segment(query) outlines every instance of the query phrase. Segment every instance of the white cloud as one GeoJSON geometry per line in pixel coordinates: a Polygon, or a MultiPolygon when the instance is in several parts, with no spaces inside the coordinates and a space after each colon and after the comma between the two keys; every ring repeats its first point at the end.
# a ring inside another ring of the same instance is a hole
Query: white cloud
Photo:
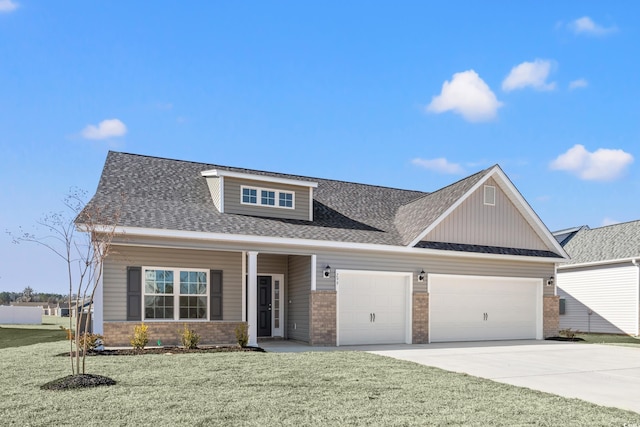
{"type": "Polygon", "coordinates": [[[518,89],[522,89],[526,87],[531,87],[537,90],[554,90],[556,85],[555,82],[548,83],[546,80],[550,74],[552,63],[548,60],[537,59],[532,62],[524,62],[512,68],[510,73],[504,80],[502,84],[502,89],[507,92],[518,89]]]}
{"type": "Polygon", "coordinates": [[[11,12],[15,10],[19,7],[19,4],[11,0],[0,0],[0,13],[6,13],[11,12]]]}
{"type": "Polygon", "coordinates": [[[601,226],[607,226],[616,224],[620,223],[620,221],[607,217],[605,217],[602,221],[601,226]]]}
{"type": "Polygon", "coordinates": [[[579,88],[584,88],[588,86],[588,81],[583,78],[579,78],[581,79],[574,80],[569,83],[569,89],[571,90],[579,88]]]}
{"type": "Polygon", "coordinates": [[[605,27],[595,23],[590,17],[584,16],[573,21],[569,24],[569,28],[576,34],[585,34],[589,35],[602,36],[617,31],[617,26],[605,27]]]}
{"type": "Polygon", "coordinates": [[[121,136],[126,135],[127,129],[124,123],[118,119],[107,119],[99,123],[98,126],[92,125],[87,125],[82,131],[82,136],[87,139],[95,139],[95,140],[121,136]]]}
{"type": "Polygon", "coordinates": [[[467,121],[474,122],[488,121],[495,118],[498,108],[503,105],[496,97],[489,87],[479,76],[474,70],[468,70],[463,72],[455,73],[450,81],[444,81],[440,95],[434,96],[431,102],[426,108],[426,112],[439,113],[450,111],[462,115],[467,121]]]}
{"type": "Polygon", "coordinates": [[[632,155],[620,149],[607,149],[601,148],[593,152],[587,151],[583,145],[577,144],[566,152],[558,156],[550,165],[550,169],[567,171],[576,175],[581,179],[585,180],[602,181],[610,181],[620,177],[625,170],[634,160],[632,155]]]}
{"type": "Polygon", "coordinates": [[[465,172],[461,165],[454,163],[449,162],[448,160],[444,158],[429,159],[413,158],[411,163],[420,167],[440,173],[449,174],[462,174],[465,172]]]}

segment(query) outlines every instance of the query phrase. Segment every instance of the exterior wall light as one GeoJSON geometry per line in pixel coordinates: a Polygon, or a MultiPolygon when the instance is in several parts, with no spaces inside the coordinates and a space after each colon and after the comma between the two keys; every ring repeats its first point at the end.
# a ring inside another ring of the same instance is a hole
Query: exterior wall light
{"type": "Polygon", "coordinates": [[[330,276],[331,271],[331,267],[328,265],[324,268],[323,273],[324,278],[329,278],[330,276]]]}
{"type": "Polygon", "coordinates": [[[425,278],[425,272],[423,268],[418,275],[418,282],[423,282],[425,278]]]}
{"type": "Polygon", "coordinates": [[[555,280],[553,276],[549,277],[549,278],[546,283],[547,286],[553,286],[555,284],[555,280]]]}

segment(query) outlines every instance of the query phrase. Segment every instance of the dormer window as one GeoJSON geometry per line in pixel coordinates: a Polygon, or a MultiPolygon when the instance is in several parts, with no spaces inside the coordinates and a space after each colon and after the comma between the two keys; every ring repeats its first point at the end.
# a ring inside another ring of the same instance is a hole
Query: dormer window
{"type": "Polygon", "coordinates": [[[276,207],[288,209],[294,209],[294,194],[293,192],[262,188],[255,187],[241,186],[242,204],[246,204],[270,207],[276,207]]]}

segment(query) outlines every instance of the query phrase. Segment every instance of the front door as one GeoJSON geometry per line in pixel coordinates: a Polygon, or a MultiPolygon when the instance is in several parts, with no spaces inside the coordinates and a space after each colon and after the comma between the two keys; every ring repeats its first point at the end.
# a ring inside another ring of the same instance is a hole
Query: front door
{"type": "Polygon", "coordinates": [[[257,320],[258,324],[257,335],[259,337],[268,337],[272,336],[272,280],[271,276],[258,276],[258,289],[257,320]]]}

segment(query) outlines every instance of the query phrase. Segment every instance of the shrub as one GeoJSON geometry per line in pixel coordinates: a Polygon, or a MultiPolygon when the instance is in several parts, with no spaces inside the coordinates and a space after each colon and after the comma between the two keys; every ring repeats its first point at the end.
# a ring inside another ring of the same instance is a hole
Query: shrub
{"type": "Polygon", "coordinates": [[[563,329],[559,330],[559,334],[560,336],[568,338],[568,339],[573,340],[579,332],[580,331],[575,330],[575,331],[570,328],[565,328],[567,329],[563,329]]]}
{"type": "Polygon", "coordinates": [[[181,335],[181,341],[183,346],[188,349],[193,349],[197,348],[198,342],[199,344],[200,337],[193,329],[189,329],[185,323],[184,328],[181,335]]]}
{"type": "Polygon", "coordinates": [[[148,342],[149,341],[148,336],[148,326],[143,323],[134,327],[134,332],[133,336],[130,341],[132,347],[139,350],[144,349],[148,342]]]}
{"type": "Polygon", "coordinates": [[[246,347],[247,346],[249,337],[248,336],[248,325],[245,323],[243,323],[238,325],[235,329],[235,333],[238,345],[242,347],[246,347]]]}
{"type": "Polygon", "coordinates": [[[98,334],[88,333],[83,333],[79,338],[79,347],[84,348],[86,341],[86,350],[95,350],[98,346],[102,344],[104,337],[98,334]]]}

